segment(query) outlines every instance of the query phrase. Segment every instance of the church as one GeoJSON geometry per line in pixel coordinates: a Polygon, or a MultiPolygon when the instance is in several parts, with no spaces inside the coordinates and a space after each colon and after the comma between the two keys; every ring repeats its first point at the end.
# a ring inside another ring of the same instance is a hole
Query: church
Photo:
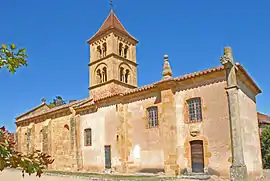
{"type": "Polygon", "coordinates": [[[29,153],[34,150],[40,150],[47,153],[56,160],[48,169],[53,170],[84,172],[101,172],[108,171],[118,173],[152,173],[163,174],[172,176],[191,173],[203,173],[229,177],[231,165],[235,165],[244,168],[249,176],[256,177],[262,175],[262,163],[258,128],[256,104],[256,96],[262,92],[241,64],[234,62],[231,47],[225,47],[221,59],[216,61],[219,66],[185,75],[173,77],[168,55],[164,55],[162,79],[149,85],[138,87],[137,78],[136,47],[138,41],[123,26],[112,9],[108,16],[98,31],[88,41],[90,47],[89,76],[89,97],[82,100],[71,101],[67,104],[50,108],[43,99],[41,104],[16,118],[16,132],[17,150],[24,153],[29,153]]]}

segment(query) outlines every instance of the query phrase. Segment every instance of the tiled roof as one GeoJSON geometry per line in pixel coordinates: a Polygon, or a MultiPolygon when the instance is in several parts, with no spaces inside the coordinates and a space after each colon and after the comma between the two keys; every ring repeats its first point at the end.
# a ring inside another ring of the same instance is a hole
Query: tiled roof
{"type": "Polygon", "coordinates": [[[67,108],[71,106],[73,106],[77,104],[83,102],[81,101],[85,101],[85,99],[76,101],[66,104],[54,107],[48,110],[41,111],[35,114],[34,114],[27,116],[23,117],[23,119],[20,119],[18,122],[28,119],[35,117],[40,116],[44,114],[51,113],[62,109],[67,108]]]}
{"type": "Polygon", "coordinates": [[[259,113],[257,113],[258,117],[258,122],[261,123],[270,124],[270,116],[257,112],[259,113]]]}
{"type": "Polygon", "coordinates": [[[18,116],[16,119],[18,119],[24,116],[29,113],[34,111],[45,105],[48,105],[45,103],[43,103],[34,108],[18,116]]]}
{"type": "Polygon", "coordinates": [[[89,42],[97,37],[111,29],[115,29],[119,31],[125,35],[126,35],[137,41],[133,36],[131,36],[121,23],[114,12],[112,10],[109,15],[106,19],[103,24],[94,36],[89,39],[88,42],[89,42]]]}
{"type": "MultiPolygon", "coordinates": [[[[123,96],[133,94],[144,91],[154,88],[163,83],[171,81],[176,82],[182,81],[193,78],[209,74],[210,73],[221,71],[225,69],[225,67],[223,66],[220,66],[216,67],[197,72],[192,73],[181,76],[174,78],[170,78],[159,81],[152,84],[147,85],[129,90],[121,93],[116,93],[99,97],[95,97],[94,99],[88,98],[70,103],[71,104],[67,104],[55,107],[49,110],[40,112],[32,115],[30,116],[25,116],[22,120],[30,119],[31,118],[56,111],[62,109],[72,106],[74,106],[74,108],[84,107],[94,105],[96,102],[110,98],[119,96],[123,96]]],[[[259,88],[244,69],[239,63],[236,63],[239,69],[240,68],[241,69],[257,90],[260,94],[261,90],[259,88]]],[[[270,119],[269,122],[270,124],[270,119]]]]}
{"type": "Polygon", "coordinates": [[[157,85],[158,85],[165,82],[172,81],[181,81],[192,78],[207,74],[212,72],[216,72],[224,69],[224,66],[220,66],[213,68],[197,72],[189,74],[188,74],[174,78],[165,79],[154,83],[152,84],[147,85],[133,89],[127,91],[122,93],[112,94],[108,96],[104,97],[100,97],[94,100],[97,101],[98,101],[110,98],[115,96],[124,95],[122,96],[127,95],[139,92],[144,91],[157,87],[157,85]]]}
{"type": "MultiPolygon", "coordinates": [[[[216,72],[224,70],[226,68],[223,66],[219,66],[212,68],[201,71],[196,72],[188,74],[174,78],[165,79],[154,83],[133,89],[127,91],[122,93],[111,94],[107,96],[97,98],[94,100],[95,102],[110,98],[116,96],[122,96],[131,94],[139,92],[148,90],[155,87],[160,84],[164,82],[172,81],[179,82],[177,81],[182,81],[193,78],[208,74],[214,72],[216,72]]],[[[237,67],[241,69],[247,77],[252,83],[259,93],[261,93],[261,91],[254,81],[252,79],[244,69],[239,63],[236,63],[237,67]]]]}

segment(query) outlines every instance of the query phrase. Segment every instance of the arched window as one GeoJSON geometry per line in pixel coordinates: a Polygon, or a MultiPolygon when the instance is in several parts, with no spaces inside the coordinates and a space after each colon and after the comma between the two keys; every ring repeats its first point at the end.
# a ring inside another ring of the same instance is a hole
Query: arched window
{"type": "Polygon", "coordinates": [[[102,51],[100,46],[98,46],[97,49],[98,58],[102,58],[102,51]]]}
{"type": "Polygon", "coordinates": [[[104,67],[102,73],[102,82],[106,82],[107,80],[107,71],[106,67],[104,67]]]}
{"type": "Polygon", "coordinates": [[[107,47],[106,43],[103,43],[103,47],[102,48],[103,52],[103,56],[104,58],[107,54],[107,47]]]}
{"type": "Polygon", "coordinates": [[[96,79],[97,83],[102,83],[102,75],[100,69],[98,69],[96,75],[96,79]]]}
{"type": "Polygon", "coordinates": [[[119,55],[122,56],[123,52],[122,53],[123,45],[121,42],[119,45],[119,55]]]}
{"type": "Polygon", "coordinates": [[[69,127],[66,123],[66,125],[64,125],[64,128],[62,136],[63,136],[63,141],[65,141],[69,140],[69,127]]]}
{"type": "Polygon", "coordinates": [[[127,56],[128,52],[128,46],[125,46],[124,51],[124,58],[127,58],[128,54],[127,56]]]}
{"type": "Polygon", "coordinates": [[[125,83],[128,83],[129,74],[129,70],[126,70],[125,77],[125,83]]]}
{"type": "Polygon", "coordinates": [[[196,98],[192,98],[188,100],[187,99],[188,108],[189,122],[195,122],[202,121],[202,115],[201,102],[201,98],[197,97],[196,98]]]}
{"type": "Polygon", "coordinates": [[[122,66],[120,69],[120,81],[122,81],[123,83],[124,79],[124,68],[122,66]]]}
{"type": "Polygon", "coordinates": [[[92,146],[92,132],[91,128],[87,128],[89,129],[85,129],[84,132],[84,145],[87,146],[92,146]]]}

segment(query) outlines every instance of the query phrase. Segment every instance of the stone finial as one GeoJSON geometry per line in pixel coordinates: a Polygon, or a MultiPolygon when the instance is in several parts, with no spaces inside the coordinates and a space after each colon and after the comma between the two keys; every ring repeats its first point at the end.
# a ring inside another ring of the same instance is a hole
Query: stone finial
{"type": "Polygon", "coordinates": [[[224,48],[224,55],[228,55],[232,56],[232,48],[228,46],[224,48]]]}
{"type": "Polygon", "coordinates": [[[224,65],[228,64],[229,63],[233,64],[234,62],[232,52],[232,48],[228,46],[224,48],[224,55],[220,58],[220,62],[224,65]]]}
{"type": "Polygon", "coordinates": [[[172,76],[172,72],[168,59],[168,55],[166,55],[168,54],[164,55],[164,63],[162,75],[163,75],[163,79],[171,78],[172,76]]]}
{"type": "Polygon", "coordinates": [[[46,100],[47,99],[43,98],[41,99],[42,103],[46,103],[46,100]]]}

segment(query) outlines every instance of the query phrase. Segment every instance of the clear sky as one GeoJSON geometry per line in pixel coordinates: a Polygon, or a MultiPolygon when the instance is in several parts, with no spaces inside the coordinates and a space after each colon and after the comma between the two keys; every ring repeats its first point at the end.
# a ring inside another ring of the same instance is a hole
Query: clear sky
{"type": "MultiPolygon", "coordinates": [[[[181,0],[114,0],[115,12],[122,23],[131,34],[140,41],[137,48],[138,74],[139,87],[160,80],[161,76],[164,54],[168,54],[174,76],[177,76],[221,65],[219,59],[223,52],[223,47],[229,45],[233,48],[235,61],[240,62],[264,92],[257,96],[257,110],[270,115],[270,78],[269,74],[270,30],[270,0],[255,1],[251,0],[228,0],[224,1],[210,0],[195,0],[191,1],[181,0]]],[[[1,18],[0,33],[0,43],[13,43],[27,49],[29,57],[29,67],[20,69],[14,76],[5,70],[0,70],[1,85],[0,94],[0,126],[4,124],[11,131],[15,130],[15,117],[24,112],[40,104],[43,96],[49,101],[57,95],[61,95],[65,100],[86,98],[88,94],[88,75],[89,49],[87,41],[98,29],[109,14],[109,0],[48,0],[44,1],[30,0],[3,0],[0,5],[1,18]]]]}

